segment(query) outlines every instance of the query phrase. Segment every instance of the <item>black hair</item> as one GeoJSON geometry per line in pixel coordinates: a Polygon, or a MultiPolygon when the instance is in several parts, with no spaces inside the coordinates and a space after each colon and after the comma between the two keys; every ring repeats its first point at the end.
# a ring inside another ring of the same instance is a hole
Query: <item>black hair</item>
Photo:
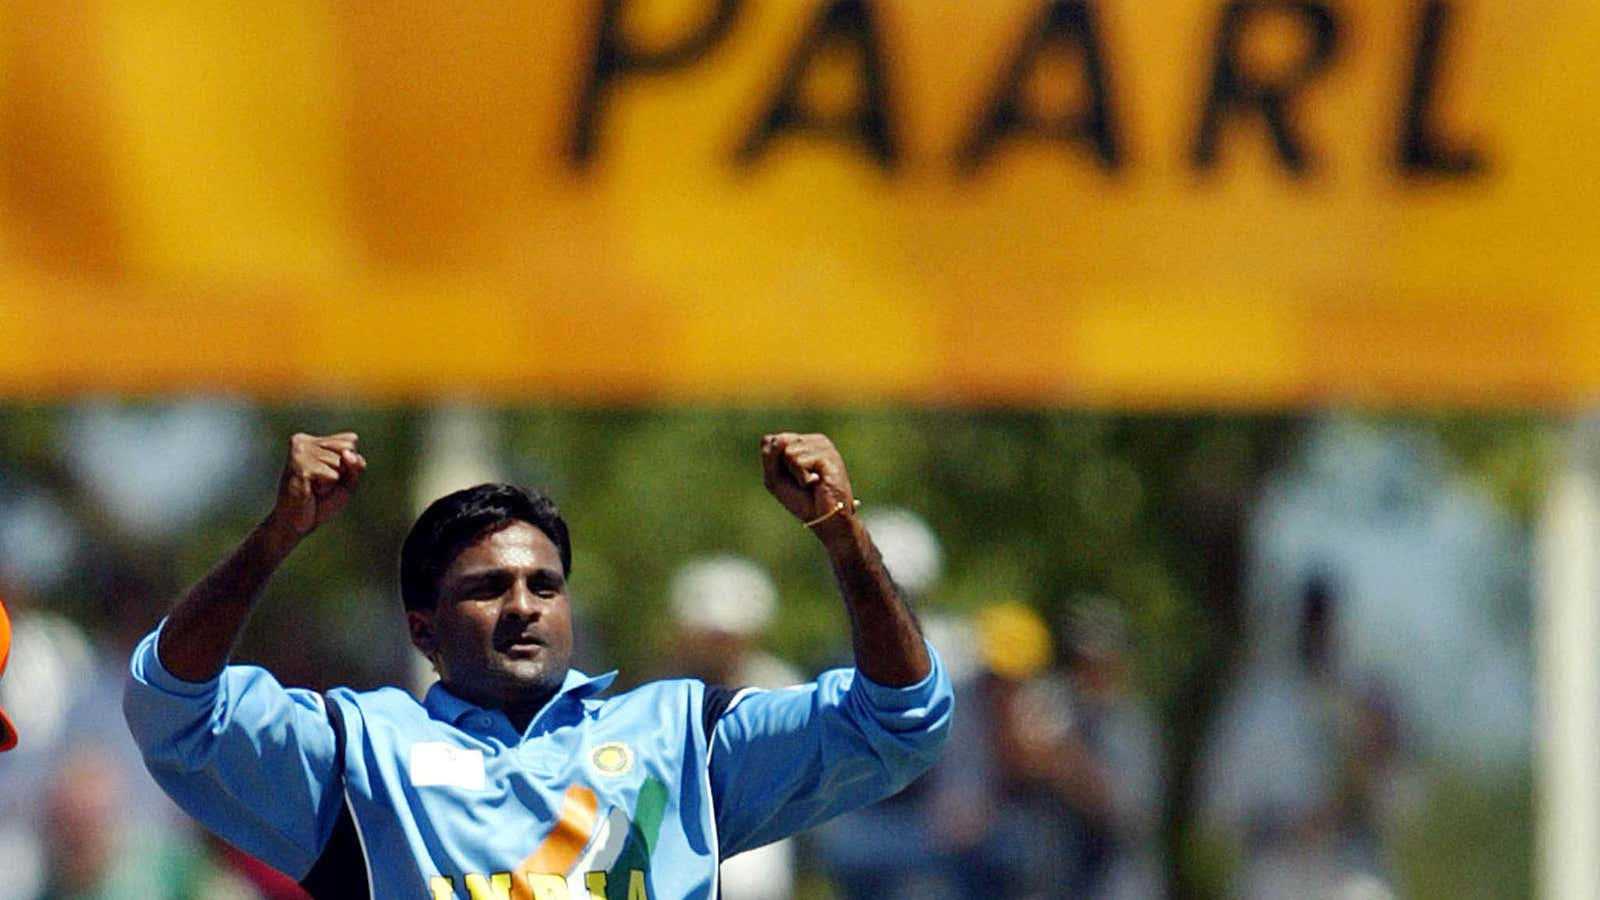
{"type": "Polygon", "coordinates": [[[538,491],[510,484],[488,483],[454,492],[436,500],[427,507],[412,526],[403,543],[400,556],[400,586],[405,610],[430,609],[435,605],[438,580],[463,549],[487,533],[516,521],[525,522],[543,531],[557,547],[564,574],[571,573],[571,547],[567,526],[553,500],[538,491]]]}

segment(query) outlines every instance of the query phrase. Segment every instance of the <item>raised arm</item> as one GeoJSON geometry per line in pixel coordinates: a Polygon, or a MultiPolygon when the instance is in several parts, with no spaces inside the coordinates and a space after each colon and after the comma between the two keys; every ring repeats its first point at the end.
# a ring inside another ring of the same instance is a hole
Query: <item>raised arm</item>
{"type": "Polygon", "coordinates": [[[268,580],[301,539],[337,513],[349,501],[367,463],[357,450],[357,435],[351,431],[328,436],[293,435],[273,508],[264,521],[226,558],[188,591],[169,614],[158,643],[158,658],[167,671],[186,682],[205,682],[215,677],[225,666],[252,608],[268,580]]]}
{"type": "Polygon", "coordinates": [[[826,551],[849,616],[856,669],[876,684],[894,687],[916,684],[926,677],[932,667],[918,625],[896,589],[867,530],[856,515],[854,498],[842,457],[830,439],[821,434],[780,433],[763,437],[762,454],[765,484],[771,493],[820,540],[826,551]]]}
{"type": "Polygon", "coordinates": [[[810,683],[774,691],[742,691],[735,695],[707,734],[710,776],[717,818],[719,851],[724,857],[786,837],[901,790],[933,764],[948,733],[953,704],[952,686],[891,580],[868,533],[854,513],[855,501],[842,459],[831,441],[823,435],[784,433],[763,438],[762,455],[766,487],[824,544],[850,619],[855,668],[826,671],[810,683]]]}
{"type": "Polygon", "coordinates": [[[352,433],[322,437],[297,435],[292,438],[276,501],[265,521],[179,601],[163,625],[133,650],[123,701],[125,719],[153,778],[179,806],[228,841],[297,879],[309,871],[328,840],[341,807],[342,773],[338,767],[337,740],[321,694],[300,688],[285,688],[263,668],[226,664],[252,607],[268,579],[296,544],[346,504],[365,466],[352,433]]]}

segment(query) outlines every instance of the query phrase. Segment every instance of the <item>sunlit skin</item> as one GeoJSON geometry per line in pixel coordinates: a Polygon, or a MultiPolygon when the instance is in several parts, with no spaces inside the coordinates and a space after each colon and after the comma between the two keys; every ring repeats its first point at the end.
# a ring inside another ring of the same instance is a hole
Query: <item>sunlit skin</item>
{"type": "Polygon", "coordinates": [[[435,609],[407,612],[412,642],[436,665],[442,684],[455,695],[483,708],[502,709],[520,731],[562,685],[569,668],[573,645],[570,605],[558,548],[543,531],[527,522],[514,521],[481,537],[458,553],[439,580],[435,609]]]}

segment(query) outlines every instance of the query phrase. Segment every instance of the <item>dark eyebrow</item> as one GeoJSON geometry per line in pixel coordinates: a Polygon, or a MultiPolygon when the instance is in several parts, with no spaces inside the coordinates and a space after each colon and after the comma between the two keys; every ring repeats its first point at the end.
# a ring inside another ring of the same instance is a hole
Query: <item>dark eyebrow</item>
{"type": "Polygon", "coordinates": [[[564,576],[558,569],[547,567],[542,567],[528,574],[530,582],[539,586],[559,587],[564,584],[564,576]]]}
{"type": "MultiPolygon", "coordinates": [[[[490,583],[510,581],[513,576],[510,570],[502,567],[497,567],[468,571],[457,578],[455,584],[457,589],[468,590],[490,583]]],[[[542,586],[561,586],[564,582],[564,577],[558,568],[540,567],[529,572],[528,577],[531,583],[542,586]]]]}
{"type": "Polygon", "coordinates": [[[511,577],[510,573],[502,568],[494,568],[469,572],[455,579],[455,587],[459,590],[470,590],[490,583],[508,581],[511,577]]]}

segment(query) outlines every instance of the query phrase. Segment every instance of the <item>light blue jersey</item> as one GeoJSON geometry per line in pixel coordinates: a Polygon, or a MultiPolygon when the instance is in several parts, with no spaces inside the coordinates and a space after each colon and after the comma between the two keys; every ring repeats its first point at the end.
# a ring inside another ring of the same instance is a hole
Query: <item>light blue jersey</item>
{"type": "Polygon", "coordinates": [[[670,900],[716,897],[718,860],[784,837],[898,791],[933,763],[948,728],[952,689],[932,649],[933,672],[919,684],[897,689],[874,684],[850,669],[828,671],[811,683],[780,690],[731,692],[692,680],[658,681],[607,699],[598,697],[615,677],[569,672],[562,689],[519,734],[502,713],[471,705],[435,683],[422,703],[394,687],[367,692],[336,689],[326,694],[283,687],[261,667],[231,665],[209,683],[184,683],[160,666],[156,632],[135,649],[124,709],[154,779],[186,810],[224,838],[303,882],[319,896],[483,900],[670,900]]]}

